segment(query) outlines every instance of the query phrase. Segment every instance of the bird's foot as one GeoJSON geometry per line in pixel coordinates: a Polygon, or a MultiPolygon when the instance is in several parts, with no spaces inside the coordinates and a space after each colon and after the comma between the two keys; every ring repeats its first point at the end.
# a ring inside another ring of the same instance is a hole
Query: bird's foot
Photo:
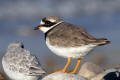
{"type": "Polygon", "coordinates": [[[61,72],[65,73],[67,71],[63,70],[59,70],[59,71],[54,72],[56,73],[61,72]]]}
{"type": "Polygon", "coordinates": [[[76,72],[75,71],[71,72],[71,71],[60,70],[55,72],[56,73],[60,72],[72,74],[76,74],[76,72]]]}
{"type": "Polygon", "coordinates": [[[67,72],[71,74],[76,74],[76,72],[72,71],[74,72],[67,72]]]}

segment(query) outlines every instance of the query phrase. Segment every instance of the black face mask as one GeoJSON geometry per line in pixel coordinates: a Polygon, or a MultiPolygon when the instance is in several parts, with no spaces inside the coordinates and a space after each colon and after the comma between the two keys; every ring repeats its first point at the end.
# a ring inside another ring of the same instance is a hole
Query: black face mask
{"type": "Polygon", "coordinates": [[[54,25],[55,24],[57,24],[55,22],[51,22],[47,20],[45,19],[47,18],[43,18],[42,20],[45,24],[41,26],[48,27],[50,27],[54,25]]]}

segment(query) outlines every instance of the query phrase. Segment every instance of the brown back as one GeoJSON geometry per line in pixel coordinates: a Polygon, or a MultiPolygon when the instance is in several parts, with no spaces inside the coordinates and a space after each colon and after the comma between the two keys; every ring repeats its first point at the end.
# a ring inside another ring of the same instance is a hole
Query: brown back
{"type": "Polygon", "coordinates": [[[79,47],[77,46],[87,45],[91,43],[91,44],[98,43],[96,38],[95,38],[89,34],[81,27],[76,26],[65,22],[62,23],[58,25],[57,26],[47,33],[46,38],[48,38],[49,36],[50,44],[55,45],[57,45],[63,47],[75,47],[73,46],[79,47]]]}

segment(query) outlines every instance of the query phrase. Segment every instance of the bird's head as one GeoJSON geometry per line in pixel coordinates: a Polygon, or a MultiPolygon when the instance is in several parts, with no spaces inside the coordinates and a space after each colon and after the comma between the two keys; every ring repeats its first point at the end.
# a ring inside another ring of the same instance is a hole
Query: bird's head
{"type": "Polygon", "coordinates": [[[9,44],[8,49],[9,50],[11,50],[17,48],[24,48],[24,46],[22,42],[16,42],[9,44]]]}
{"type": "Polygon", "coordinates": [[[40,30],[44,32],[45,33],[57,25],[63,22],[62,19],[58,18],[59,17],[48,16],[44,18],[43,18],[40,23],[41,24],[33,29],[36,30],[40,30]]]}

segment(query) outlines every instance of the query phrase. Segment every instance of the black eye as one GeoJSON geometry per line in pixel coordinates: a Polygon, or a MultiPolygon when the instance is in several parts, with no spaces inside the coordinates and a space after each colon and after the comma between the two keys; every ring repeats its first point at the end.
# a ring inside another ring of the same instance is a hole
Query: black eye
{"type": "Polygon", "coordinates": [[[50,27],[54,25],[55,23],[56,25],[56,22],[52,22],[50,21],[45,18],[44,19],[43,17],[42,22],[46,23],[41,26],[48,27],[50,27]]]}
{"type": "Polygon", "coordinates": [[[24,45],[21,45],[21,48],[24,48],[24,45]]]}
{"type": "Polygon", "coordinates": [[[54,25],[55,23],[56,25],[56,23],[45,20],[41,20],[46,24],[43,24],[44,27],[50,27],[54,25]]]}
{"type": "Polygon", "coordinates": [[[47,18],[43,18],[42,21],[46,24],[44,25],[48,25],[52,23],[53,22],[51,22],[47,20],[45,19],[47,18]]]}
{"type": "Polygon", "coordinates": [[[45,21],[45,24],[51,24],[53,22],[47,21],[45,21]]]}

